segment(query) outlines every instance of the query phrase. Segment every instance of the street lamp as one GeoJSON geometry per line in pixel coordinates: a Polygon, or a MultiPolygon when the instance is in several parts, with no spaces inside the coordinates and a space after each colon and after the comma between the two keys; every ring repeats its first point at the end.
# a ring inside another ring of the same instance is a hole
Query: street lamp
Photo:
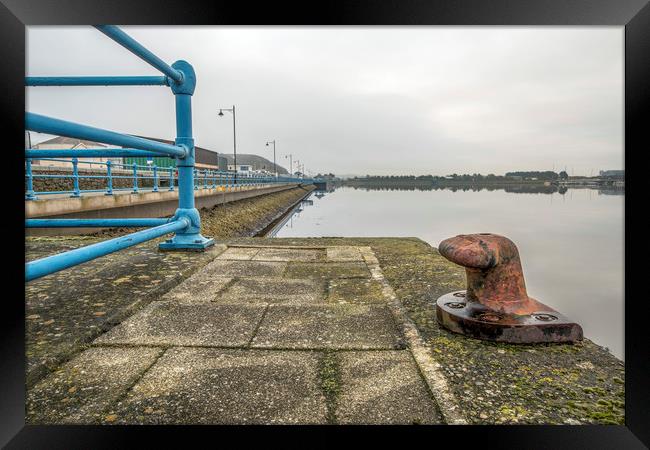
{"type": "Polygon", "coordinates": [[[299,178],[304,178],[304,162],[302,165],[298,159],[296,162],[296,163],[298,167],[298,171],[300,174],[299,178]]]}
{"type": "Polygon", "coordinates": [[[292,179],[293,177],[293,169],[292,154],[288,154],[290,155],[285,155],[285,159],[288,158],[290,159],[290,169],[289,174],[292,179]]]}
{"type": "Polygon", "coordinates": [[[237,184],[237,170],[236,147],[236,124],[235,105],[233,105],[232,108],[221,108],[219,111],[218,116],[222,117],[224,116],[223,111],[227,111],[232,113],[233,117],[233,144],[234,166],[235,173],[234,176],[234,184],[237,184]]]}
{"type": "Polygon", "coordinates": [[[271,141],[267,141],[266,144],[267,148],[271,142],[273,144],[274,164],[274,171],[276,179],[277,179],[278,175],[277,171],[276,158],[276,141],[275,140],[271,141]]]}

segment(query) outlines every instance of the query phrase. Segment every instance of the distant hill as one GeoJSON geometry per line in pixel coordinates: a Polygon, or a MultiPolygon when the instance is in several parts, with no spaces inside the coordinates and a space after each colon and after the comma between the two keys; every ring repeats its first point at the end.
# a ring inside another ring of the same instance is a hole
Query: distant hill
{"type": "MultiPolygon", "coordinates": [[[[273,161],[257,155],[251,154],[241,154],[237,153],[237,165],[251,165],[254,170],[266,170],[270,172],[274,172],[273,165],[273,161]]],[[[232,154],[221,154],[219,155],[228,159],[228,164],[234,164],[234,158],[232,154]]],[[[277,164],[277,170],[279,174],[289,174],[288,170],[281,166],[279,162],[277,164]]]]}

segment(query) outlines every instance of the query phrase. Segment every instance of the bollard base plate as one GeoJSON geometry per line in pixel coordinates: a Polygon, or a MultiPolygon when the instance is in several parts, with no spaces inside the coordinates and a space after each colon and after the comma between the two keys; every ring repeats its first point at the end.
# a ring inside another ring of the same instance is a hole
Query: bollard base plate
{"type": "Polygon", "coordinates": [[[164,251],[203,251],[215,244],[215,239],[203,237],[200,233],[189,238],[186,236],[178,235],[159,244],[159,250],[164,251]]]}
{"type": "Polygon", "coordinates": [[[526,315],[520,315],[506,314],[494,311],[475,301],[467,301],[465,297],[466,291],[458,291],[441,296],[436,303],[436,314],[438,322],[448,330],[478,339],[512,343],[568,343],[582,340],[583,332],[581,327],[553,309],[539,302],[540,310],[526,315]]]}

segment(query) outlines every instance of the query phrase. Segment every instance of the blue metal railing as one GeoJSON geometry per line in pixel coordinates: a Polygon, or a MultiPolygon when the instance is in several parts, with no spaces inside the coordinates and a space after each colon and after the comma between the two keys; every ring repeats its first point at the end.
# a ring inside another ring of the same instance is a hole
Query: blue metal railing
{"type": "MultiPolygon", "coordinates": [[[[120,162],[108,161],[103,162],[56,158],[26,158],[26,200],[34,200],[46,195],[69,195],[77,198],[85,194],[95,194],[103,192],[108,196],[117,191],[129,192],[159,192],[161,187],[173,191],[178,182],[178,178],[175,167],[160,167],[153,165],[124,164],[120,162]],[[55,179],[71,180],[73,188],[68,190],[34,190],[35,181],[55,179]],[[106,188],[83,189],[80,187],[83,180],[102,181],[106,188]],[[114,180],[130,180],[129,186],[115,187],[114,180]],[[69,172],[69,174],[53,173],[52,172],[69,172]]],[[[296,183],[306,184],[311,183],[310,179],[249,173],[238,173],[236,185],[234,181],[234,172],[209,169],[195,169],[194,176],[195,181],[194,189],[215,189],[232,190],[247,187],[277,184],[296,183]]],[[[86,153],[91,150],[43,150],[43,154],[47,155],[61,153],[65,156],[80,153],[79,157],[95,157],[98,153],[86,153]]],[[[29,150],[26,154],[33,154],[40,150],[29,150]]],[[[103,154],[105,150],[97,150],[103,154]]]]}
{"type": "MultiPolygon", "coordinates": [[[[110,226],[138,226],[145,223],[154,227],[124,236],[26,263],[25,278],[29,281],[143,242],[173,233],[173,237],[160,244],[159,248],[165,250],[202,250],[214,244],[214,240],[201,235],[200,217],[194,202],[195,172],[195,156],[192,129],[192,117],[191,98],[195,90],[196,78],[192,65],[180,59],[170,66],[115,26],[103,25],[96,28],[165,75],[161,77],[125,77],[121,76],[91,77],[26,77],[26,86],[94,86],[155,85],[168,86],[174,95],[176,112],[176,140],[172,145],[31,113],[26,113],[25,128],[32,131],[83,139],[119,146],[127,149],[81,150],[67,155],[73,158],[73,196],[81,196],[79,179],[86,176],[78,173],[79,157],[156,156],[175,157],[177,174],[170,184],[170,190],[176,182],[178,186],[179,206],[172,218],[166,219],[103,219],[49,219],[48,226],[73,226],[77,227],[110,226]]],[[[50,153],[46,150],[26,149],[27,200],[37,197],[33,189],[34,174],[32,168],[32,158],[63,157],[63,153],[50,153]]],[[[122,175],[113,174],[111,164],[107,164],[107,194],[116,190],[111,183],[112,179],[122,175]]],[[[134,169],[134,190],[139,190],[138,183],[137,165],[134,169]]],[[[38,218],[26,221],[26,226],[40,225],[38,218]]]]}

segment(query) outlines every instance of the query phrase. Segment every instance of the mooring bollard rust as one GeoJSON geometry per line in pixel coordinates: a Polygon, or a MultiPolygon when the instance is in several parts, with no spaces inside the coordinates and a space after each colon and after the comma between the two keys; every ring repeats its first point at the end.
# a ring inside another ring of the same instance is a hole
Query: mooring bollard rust
{"type": "Polygon", "coordinates": [[[465,267],[467,278],[467,290],[445,294],[437,300],[436,316],[439,322],[447,329],[476,338],[497,341],[515,343],[568,342],[580,341],[583,336],[582,328],[578,325],[548,306],[528,296],[518,250],[515,244],[506,237],[490,233],[461,235],[442,241],[439,246],[439,253],[450,261],[465,267]]]}

